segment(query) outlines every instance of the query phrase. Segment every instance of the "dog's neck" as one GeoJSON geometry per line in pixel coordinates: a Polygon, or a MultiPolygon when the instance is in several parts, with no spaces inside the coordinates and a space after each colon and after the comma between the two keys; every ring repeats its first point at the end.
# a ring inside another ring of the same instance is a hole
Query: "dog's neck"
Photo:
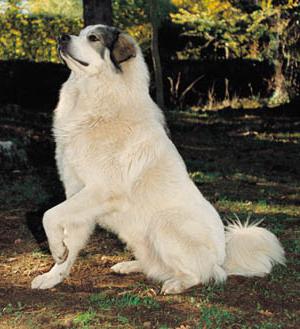
{"type": "Polygon", "coordinates": [[[122,72],[114,72],[111,68],[105,69],[100,73],[89,76],[72,72],[69,79],[65,85],[74,90],[77,94],[76,111],[83,107],[89,111],[93,115],[97,114],[107,118],[119,115],[125,112],[127,116],[132,115],[138,116],[143,114],[147,109],[153,103],[149,95],[148,86],[148,72],[146,66],[142,59],[141,63],[127,63],[135,65],[124,65],[122,72]]]}

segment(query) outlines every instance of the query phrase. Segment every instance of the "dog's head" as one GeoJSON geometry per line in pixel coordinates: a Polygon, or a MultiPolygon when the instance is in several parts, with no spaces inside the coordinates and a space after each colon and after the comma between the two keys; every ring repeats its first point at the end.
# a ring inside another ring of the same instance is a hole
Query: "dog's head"
{"type": "Polygon", "coordinates": [[[72,71],[77,72],[84,72],[88,74],[96,74],[102,72],[104,67],[112,67],[116,73],[121,73],[124,66],[135,57],[136,57],[138,49],[133,39],[125,33],[113,27],[102,25],[94,25],[87,27],[80,32],[79,36],[64,34],[60,36],[58,49],[61,57],[72,71]]]}

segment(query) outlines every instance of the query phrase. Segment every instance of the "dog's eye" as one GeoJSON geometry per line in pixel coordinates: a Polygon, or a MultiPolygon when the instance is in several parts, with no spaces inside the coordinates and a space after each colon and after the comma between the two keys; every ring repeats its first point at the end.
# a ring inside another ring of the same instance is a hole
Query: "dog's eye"
{"type": "Polygon", "coordinates": [[[89,41],[94,42],[99,41],[99,39],[94,35],[89,35],[88,38],[89,41]]]}

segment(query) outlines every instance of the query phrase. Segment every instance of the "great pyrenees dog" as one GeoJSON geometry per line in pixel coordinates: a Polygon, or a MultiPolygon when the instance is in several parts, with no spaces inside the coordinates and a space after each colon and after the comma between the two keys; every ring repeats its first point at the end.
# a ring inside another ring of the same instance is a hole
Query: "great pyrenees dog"
{"type": "Polygon", "coordinates": [[[84,28],[79,35],[62,35],[59,44],[60,55],[71,70],[71,75],[62,87],[59,102],[55,111],[53,130],[56,142],[56,158],[59,174],[65,188],[66,200],[43,214],[43,223],[55,264],[49,272],[38,276],[32,282],[32,289],[43,289],[52,288],[66,278],[80,250],[84,247],[97,224],[117,234],[133,252],[135,260],[118,263],[111,268],[113,272],[125,274],[141,271],[150,278],[162,282],[162,294],[173,294],[180,293],[193,286],[213,280],[220,282],[226,280],[227,275],[262,276],[270,272],[275,263],[285,263],[284,251],[274,234],[255,224],[242,224],[236,221],[225,228],[216,210],[203,196],[190,178],[182,158],[166,133],[164,116],[149,94],[149,73],[139,46],[130,36],[113,27],[101,25],[95,25],[84,28]]]}

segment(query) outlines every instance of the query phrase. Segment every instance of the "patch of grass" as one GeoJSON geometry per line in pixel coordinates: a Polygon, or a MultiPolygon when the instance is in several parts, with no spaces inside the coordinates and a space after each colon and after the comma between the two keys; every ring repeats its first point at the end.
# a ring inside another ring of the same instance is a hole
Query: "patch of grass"
{"type": "Polygon", "coordinates": [[[251,328],[256,329],[280,329],[284,327],[280,324],[271,322],[262,322],[262,323],[255,325],[251,328]]]}
{"type": "Polygon", "coordinates": [[[285,243],[285,247],[288,252],[291,252],[296,254],[300,254],[300,238],[299,240],[300,235],[299,233],[299,237],[295,236],[294,239],[290,239],[285,243]]]}
{"type": "Polygon", "coordinates": [[[243,200],[245,201],[232,200],[227,197],[221,197],[216,203],[217,208],[221,211],[236,213],[254,213],[258,215],[266,215],[276,217],[284,215],[287,217],[293,217],[297,218],[299,215],[299,207],[292,205],[287,205],[267,204],[265,200],[251,201],[243,200]]]}
{"type": "Polygon", "coordinates": [[[273,141],[275,140],[279,142],[285,143],[289,143],[291,142],[295,144],[299,144],[300,140],[300,134],[299,132],[295,132],[289,133],[291,132],[281,133],[283,132],[277,133],[273,132],[271,133],[261,133],[254,137],[258,139],[258,140],[269,141],[273,141]]]}
{"type": "Polygon", "coordinates": [[[129,323],[129,321],[127,317],[120,315],[118,315],[117,318],[120,323],[125,324],[129,323]]]}
{"type": "Polygon", "coordinates": [[[24,313],[24,306],[21,302],[17,302],[16,305],[14,305],[10,303],[3,307],[2,310],[0,308],[0,320],[3,315],[7,315],[12,316],[11,322],[12,326],[16,327],[17,329],[19,321],[23,315],[24,313]]]}
{"type": "Polygon", "coordinates": [[[39,248],[37,248],[32,251],[32,255],[34,258],[41,259],[49,257],[49,253],[46,251],[39,248]]]}
{"type": "Polygon", "coordinates": [[[85,312],[80,313],[73,319],[73,323],[76,324],[80,325],[80,328],[84,329],[88,329],[91,323],[96,317],[96,312],[90,309],[91,310],[89,310],[85,312]]]}
{"type": "Polygon", "coordinates": [[[8,304],[0,310],[0,317],[3,314],[11,314],[20,312],[24,309],[24,305],[20,302],[16,302],[18,303],[14,306],[14,305],[10,303],[8,304]]]}
{"type": "Polygon", "coordinates": [[[109,297],[104,293],[98,293],[96,294],[92,294],[89,298],[90,303],[94,306],[95,306],[104,310],[107,310],[112,308],[114,304],[111,297],[109,297]]]}
{"type": "Polygon", "coordinates": [[[190,173],[190,176],[196,184],[200,184],[213,182],[217,180],[221,175],[220,173],[216,172],[205,173],[201,171],[198,171],[190,173]]]}
{"type": "Polygon", "coordinates": [[[232,313],[217,306],[201,306],[200,313],[200,319],[198,327],[200,329],[218,329],[225,328],[232,324],[235,319],[235,317],[232,313]]]}
{"type": "Polygon", "coordinates": [[[12,209],[28,202],[32,203],[38,206],[45,203],[49,200],[49,196],[44,187],[43,183],[39,177],[35,176],[27,175],[20,180],[16,180],[9,184],[2,184],[2,188],[0,191],[0,196],[1,204],[0,208],[4,208],[10,206],[12,209]]]}
{"type": "Polygon", "coordinates": [[[207,301],[207,302],[211,302],[217,295],[217,293],[222,293],[224,290],[224,284],[219,283],[221,284],[211,283],[213,284],[204,285],[201,290],[201,299],[207,301]]]}
{"type": "Polygon", "coordinates": [[[110,309],[114,307],[118,308],[135,307],[139,306],[149,308],[159,308],[160,304],[154,299],[150,297],[141,297],[137,295],[128,293],[121,296],[113,297],[114,296],[109,296],[104,293],[100,293],[98,294],[94,294],[89,297],[89,300],[92,305],[102,309],[106,310],[110,309]]]}

